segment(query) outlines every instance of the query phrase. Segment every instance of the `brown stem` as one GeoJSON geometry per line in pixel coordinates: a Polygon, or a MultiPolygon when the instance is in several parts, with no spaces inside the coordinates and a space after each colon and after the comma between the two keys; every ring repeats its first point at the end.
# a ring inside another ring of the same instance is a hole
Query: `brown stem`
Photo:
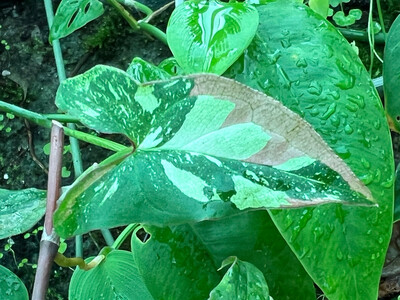
{"type": "Polygon", "coordinates": [[[62,160],[64,139],[64,132],[61,124],[55,121],[53,121],[51,133],[51,146],[49,162],[49,167],[46,209],[44,227],[42,238],[40,245],[39,258],[37,268],[32,296],[32,300],[42,300],[46,299],[46,295],[52,264],[57,253],[59,244],[59,238],[53,229],[53,214],[56,208],[56,202],[60,196],[62,160]]]}

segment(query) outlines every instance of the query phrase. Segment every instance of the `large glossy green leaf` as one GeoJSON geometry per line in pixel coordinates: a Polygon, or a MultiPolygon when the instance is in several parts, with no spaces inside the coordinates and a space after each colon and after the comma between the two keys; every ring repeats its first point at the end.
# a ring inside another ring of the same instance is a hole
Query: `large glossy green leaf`
{"type": "Polygon", "coordinates": [[[62,0],[56,12],[52,26],[50,32],[50,41],[62,38],[68,35],[87,24],[89,22],[97,18],[103,14],[104,10],[103,5],[100,1],[96,0],[62,0]]]}
{"type": "Polygon", "coordinates": [[[246,3],[236,2],[226,3],[214,0],[189,0],[178,6],[172,14],[168,24],[167,33],[168,44],[176,59],[184,70],[189,73],[202,72],[207,72],[221,74],[241,55],[243,51],[250,43],[257,29],[258,23],[258,17],[257,10],[252,6],[246,3]]]}
{"type": "MultiPolygon", "coordinates": [[[[94,299],[135,299],[152,300],[154,299],[149,292],[140,275],[135,262],[130,252],[118,250],[114,250],[108,254],[103,262],[93,269],[86,271],[76,268],[71,279],[69,289],[69,300],[94,299]]],[[[89,262],[90,258],[86,260],[89,262]]]]}
{"type": "Polygon", "coordinates": [[[390,136],[380,101],[367,72],[345,39],[336,31],[334,27],[303,5],[290,5],[283,0],[258,7],[261,21],[256,38],[245,53],[231,69],[227,75],[265,92],[279,100],[310,122],[337,154],[342,157],[369,188],[378,201],[379,207],[369,208],[330,205],[304,209],[270,211],[275,223],[308,272],[330,299],[376,299],[380,275],[391,231],[393,198],[393,160],[390,136]]]}
{"type": "Polygon", "coordinates": [[[200,75],[178,78],[138,86],[126,73],[111,67],[100,66],[62,84],[57,94],[56,103],[71,114],[81,118],[82,122],[99,131],[123,133],[139,144],[137,151],[103,176],[96,176],[96,169],[80,178],[80,184],[73,187],[66,193],[63,202],[55,216],[55,226],[62,237],[101,227],[109,227],[137,222],[159,225],[175,224],[222,217],[237,212],[233,207],[241,209],[303,206],[329,202],[370,203],[370,192],[343,162],[326,144],[314,130],[298,116],[273,99],[230,80],[213,75],[200,75]],[[335,171],[330,170],[316,160],[320,160],[335,171]],[[121,207],[131,207],[128,211],[121,211],[121,207]],[[304,139],[313,140],[312,147],[304,139]],[[269,114],[269,118],[264,117],[265,112],[269,114]],[[148,208],[149,203],[154,210],[148,208]]]}
{"type": "Polygon", "coordinates": [[[398,59],[400,55],[400,16],[398,16],[392,25],[389,31],[385,47],[383,69],[384,88],[385,98],[385,107],[389,121],[397,131],[400,131],[400,66],[398,62],[398,59]]]}
{"type": "Polygon", "coordinates": [[[253,264],[262,271],[267,281],[274,299],[315,299],[315,291],[311,280],[279,234],[265,211],[252,212],[214,221],[207,221],[190,225],[184,225],[162,228],[151,226],[144,226],[151,237],[144,243],[133,234],[132,239],[132,249],[139,271],[151,292],[156,299],[204,299],[218,283],[222,274],[218,274],[216,270],[228,256],[234,255],[253,264]],[[166,283],[160,287],[159,282],[166,283]]]}
{"type": "Polygon", "coordinates": [[[268,300],[270,299],[268,286],[262,273],[253,265],[247,262],[238,260],[237,257],[232,256],[223,261],[221,268],[231,265],[224,276],[220,283],[211,291],[209,299],[211,300],[228,299],[253,299],[268,300]]]}
{"type": "Polygon", "coordinates": [[[15,191],[0,189],[0,239],[15,235],[20,234],[28,230],[36,224],[44,215],[46,206],[46,192],[42,190],[32,188],[28,189],[15,191]]]}
{"type": "Polygon", "coordinates": [[[27,290],[23,282],[12,272],[0,264],[0,298],[10,300],[28,300],[29,298],[27,290]]]}

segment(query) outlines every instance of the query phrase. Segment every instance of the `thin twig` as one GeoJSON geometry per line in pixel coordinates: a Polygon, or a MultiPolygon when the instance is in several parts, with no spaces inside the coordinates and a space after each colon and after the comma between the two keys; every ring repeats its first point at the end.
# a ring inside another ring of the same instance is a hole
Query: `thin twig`
{"type": "Polygon", "coordinates": [[[146,23],[148,23],[155,17],[159,15],[169,8],[171,6],[176,2],[172,1],[168,3],[155,11],[144,19],[146,23]]]}
{"type": "Polygon", "coordinates": [[[32,132],[31,131],[29,122],[25,119],[24,118],[24,123],[26,128],[28,139],[28,146],[29,152],[34,162],[47,174],[49,173],[47,168],[39,159],[36,154],[33,142],[32,132]]]}

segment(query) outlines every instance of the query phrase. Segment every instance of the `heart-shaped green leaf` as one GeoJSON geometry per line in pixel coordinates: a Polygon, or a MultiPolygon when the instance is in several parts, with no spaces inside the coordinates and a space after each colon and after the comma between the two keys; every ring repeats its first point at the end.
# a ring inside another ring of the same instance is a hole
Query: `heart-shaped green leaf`
{"type": "Polygon", "coordinates": [[[228,75],[272,96],[303,116],[368,186],[378,201],[379,207],[367,208],[331,205],[303,209],[270,211],[274,221],[283,235],[306,269],[328,298],[337,299],[376,299],[382,266],[392,227],[393,183],[393,159],[390,135],[380,100],[366,71],[361,62],[348,43],[334,27],[303,5],[290,4],[285,1],[276,1],[263,6],[258,6],[261,21],[258,33],[244,55],[231,68],[228,75]]]}
{"type": "Polygon", "coordinates": [[[258,23],[258,14],[256,9],[252,6],[244,2],[235,2],[225,3],[214,0],[190,0],[184,2],[175,9],[170,19],[167,30],[167,34],[168,44],[176,59],[180,65],[187,73],[206,72],[221,74],[238,58],[250,43],[257,29],[258,23]]]}
{"type": "Polygon", "coordinates": [[[103,5],[100,1],[96,0],[62,0],[56,12],[52,26],[50,32],[50,42],[54,40],[59,39],[65,37],[85,25],[89,22],[97,18],[103,14],[104,10],[103,5]]]}
{"type": "Polygon", "coordinates": [[[2,239],[14,235],[20,234],[28,230],[36,224],[44,215],[46,206],[46,191],[45,191],[32,188],[23,190],[15,191],[0,189],[0,239],[2,239]]]}
{"type": "Polygon", "coordinates": [[[16,275],[6,268],[0,264],[0,298],[10,300],[28,300],[29,298],[28,292],[23,282],[16,275]]]}
{"type": "Polygon", "coordinates": [[[62,84],[57,94],[57,103],[59,107],[80,118],[82,122],[99,131],[123,133],[138,143],[138,150],[106,173],[95,169],[86,174],[63,196],[64,200],[55,215],[55,226],[61,236],[65,237],[103,226],[109,227],[136,222],[160,225],[167,225],[223,217],[237,212],[231,205],[241,209],[303,206],[330,202],[369,203],[370,193],[362,183],[311,127],[298,116],[273,99],[233,81],[213,75],[197,75],[161,81],[139,86],[126,73],[111,67],[100,66],[62,84]],[[127,213],[121,214],[120,207],[132,207],[127,213]],[[333,169],[329,170],[316,159],[333,169]],[[313,141],[313,145],[306,143],[307,139],[313,141]],[[109,212],[108,216],[104,218],[104,211],[109,212]],[[144,203],[152,203],[150,208],[144,203]]]}
{"type": "MultiPolygon", "coordinates": [[[[154,299],[148,290],[139,273],[131,253],[126,251],[114,250],[109,253],[103,262],[93,269],[86,271],[76,268],[71,279],[69,289],[69,299],[73,300],[84,299],[135,299],[152,300],[154,299]]],[[[86,260],[88,262],[92,259],[90,258],[86,260]]]]}
{"type": "Polygon", "coordinates": [[[265,280],[264,276],[260,270],[250,263],[244,261],[240,261],[237,257],[231,256],[226,259],[222,262],[221,269],[231,265],[224,276],[220,283],[211,291],[209,300],[228,299],[253,299],[268,300],[270,299],[268,286],[265,280]]]}
{"type": "Polygon", "coordinates": [[[385,107],[388,118],[392,126],[396,131],[400,132],[400,65],[398,61],[400,54],[400,16],[398,16],[392,25],[389,31],[385,47],[383,69],[384,88],[385,98],[385,107]]]}

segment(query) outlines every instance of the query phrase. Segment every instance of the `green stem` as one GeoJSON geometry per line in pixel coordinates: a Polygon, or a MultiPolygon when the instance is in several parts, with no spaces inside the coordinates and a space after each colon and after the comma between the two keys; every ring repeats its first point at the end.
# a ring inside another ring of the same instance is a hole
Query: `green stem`
{"type": "MultiPolygon", "coordinates": [[[[102,138],[67,127],[63,126],[64,131],[67,136],[73,137],[91,144],[99,146],[117,152],[126,149],[127,147],[121,144],[102,138]]],[[[14,114],[16,116],[24,118],[31,122],[46,128],[51,128],[52,121],[48,119],[43,115],[31,111],[8,103],[0,100],[0,111],[2,111],[14,114]]]]}
{"type": "MultiPolygon", "coordinates": [[[[361,30],[357,30],[342,28],[338,28],[338,29],[343,35],[345,37],[350,40],[353,40],[367,42],[369,41],[368,36],[368,32],[361,30]]],[[[376,44],[383,44],[385,43],[385,39],[383,33],[378,33],[374,35],[374,39],[376,44]]]]}
{"type": "Polygon", "coordinates": [[[370,0],[369,14],[368,19],[368,28],[367,28],[369,44],[370,46],[370,61],[369,72],[370,76],[372,76],[372,72],[374,60],[374,42],[375,44],[374,38],[373,29],[371,33],[372,22],[373,0],[370,0]]]}
{"type": "MultiPolygon", "coordinates": [[[[138,21],[120,4],[121,0],[107,0],[109,4],[111,4],[123,17],[134,30],[139,30],[141,29],[146,32],[152,35],[167,45],[167,41],[166,34],[162,31],[156,27],[143,21],[138,21]]],[[[136,4],[138,3],[137,1],[136,4]]]]}
{"type": "Polygon", "coordinates": [[[101,229],[102,234],[105,240],[107,245],[111,247],[113,245],[114,241],[114,239],[110,231],[106,229],[101,229]]]}
{"type": "Polygon", "coordinates": [[[383,17],[382,11],[381,9],[380,0],[376,0],[379,19],[381,27],[385,41],[386,41],[386,36],[387,36],[384,22],[383,17]]]}
{"type": "Polygon", "coordinates": [[[122,244],[131,233],[139,226],[141,225],[135,223],[133,224],[128,225],[118,237],[115,241],[112,246],[112,248],[117,249],[119,249],[122,244]]]}
{"type": "Polygon", "coordinates": [[[118,2],[129,7],[132,7],[141,12],[147,15],[147,16],[153,13],[153,10],[151,9],[147,6],[139,2],[132,0],[118,0],[118,2]]]}
{"type": "Polygon", "coordinates": [[[152,35],[156,38],[162,42],[166,45],[168,45],[167,40],[166,34],[162,31],[156,27],[144,21],[138,21],[139,25],[142,30],[152,35]]]}
{"type": "Polygon", "coordinates": [[[137,21],[117,0],[107,0],[107,2],[115,8],[123,17],[134,30],[139,30],[140,28],[140,27],[137,21]]]}
{"type": "MultiPolygon", "coordinates": [[[[83,169],[81,156],[80,149],[78,141],[70,136],[71,153],[73,161],[74,169],[74,175],[76,179],[83,173],[83,169]]],[[[59,77],[59,83],[63,82],[67,78],[65,70],[65,66],[63,60],[61,46],[59,40],[55,40],[53,43],[53,50],[56,63],[57,72],[59,77]]],[[[50,30],[52,26],[54,18],[54,12],[51,0],[45,0],[45,7],[48,24],[50,30]]],[[[76,255],[82,257],[83,253],[82,242],[82,236],[76,236],[76,246],[75,244],[76,251],[76,255]]],[[[71,123],[67,124],[69,130],[75,130],[75,125],[71,123]]]]}
{"type": "Polygon", "coordinates": [[[80,120],[77,118],[76,117],[64,114],[43,114],[43,116],[49,120],[54,120],[63,123],[80,123],[80,120]]]}
{"type": "Polygon", "coordinates": [[[24,118],[30,121],[43,127],[50,128],[52,123],[51,120],[49,120],[42,115],[25,109],[8,103],[0,100],[0,111],[3,111],[7,113],[11,113],[16,116],[24,118]]]}

